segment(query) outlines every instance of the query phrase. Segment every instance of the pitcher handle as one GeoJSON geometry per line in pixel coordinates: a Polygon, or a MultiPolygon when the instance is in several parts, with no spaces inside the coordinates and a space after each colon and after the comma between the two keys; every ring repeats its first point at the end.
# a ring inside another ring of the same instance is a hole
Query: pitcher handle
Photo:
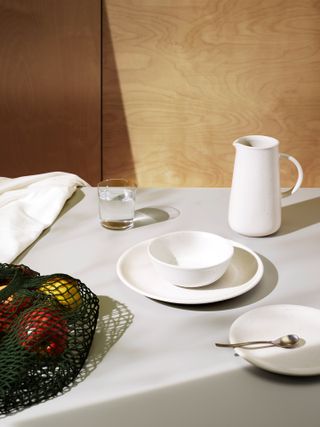
{"type": "Polygon", "coordinates": [[[302,183],[303,177],[303,170],[299,162],[292,156],[285,153],[280,153],[280,157],[284,158],[292,162],[295,166],[297,170],[298,174],[297,180],[295,184],[289,189],[284,191],[281,191],[281,195],[283,198],[291,195],[297,191],[300,187],[302,183]]]}

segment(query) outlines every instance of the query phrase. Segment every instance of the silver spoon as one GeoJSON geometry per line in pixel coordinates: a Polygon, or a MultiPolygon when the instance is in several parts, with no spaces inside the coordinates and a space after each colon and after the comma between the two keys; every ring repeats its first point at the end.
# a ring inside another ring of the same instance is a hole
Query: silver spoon
{"type": "MultiPolygon", "coordinates": [[[[215,343],[216,346],[221,347],[233,347],[231,348],[240,347],[245,347],[254,345],[267,344],[267,346],[275,346],[285,348],[292,348],[296,346],[300,340],[299,336],[295,334],[288,334],[273,340],[262,340],[252,341],[233,343],[215,343]]],[[[253,349],[258,347],[251,347],[253,349]]]]}

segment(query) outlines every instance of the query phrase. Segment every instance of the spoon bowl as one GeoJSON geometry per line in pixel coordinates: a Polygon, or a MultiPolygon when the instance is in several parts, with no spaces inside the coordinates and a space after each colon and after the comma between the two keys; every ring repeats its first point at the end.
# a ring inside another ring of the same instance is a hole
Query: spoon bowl
{"type": "Polygon", "coordinates": [[[297,345],[300,339],[300,338],[298,335],[294,334],[287,334],[289,335],[285,335],[273,341],[273,345],[275,345],[286,348],[291,348],[297,345]]]}

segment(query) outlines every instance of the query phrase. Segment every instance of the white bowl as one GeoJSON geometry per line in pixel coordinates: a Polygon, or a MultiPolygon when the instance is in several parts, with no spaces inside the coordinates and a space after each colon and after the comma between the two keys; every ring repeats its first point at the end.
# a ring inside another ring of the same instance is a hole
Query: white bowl
{"type": "Polygon", "coordinates": [[[234,250],[232,245],[227,240],[220,236],[211,233],[199,231],[179,231],[171,233],[152,239],[148,245],[148,254],[155,269],[165,280],[177,286],[190,287],[199,287],[208,285],[219,279],[225,272],[231,260],[234,250]]]}

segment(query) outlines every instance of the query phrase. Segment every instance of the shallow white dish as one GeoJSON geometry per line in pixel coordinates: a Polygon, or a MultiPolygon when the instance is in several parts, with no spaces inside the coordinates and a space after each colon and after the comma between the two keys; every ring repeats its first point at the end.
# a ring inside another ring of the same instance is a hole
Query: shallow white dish
{"type": "Polygon", "coordinates": [[[234,249],[229,241],[218,235],[202,231],[175,231],[157,237],[151,240],[147,247],[147,251],[151,261],[156,271],[167,281],[177,286],[192,287],[190,288],[205,286],[214,282],[220,278],[226,271],[232,257],[234,249]]]}
{"type": "Polygon", "coordinates": [[[251,363],[261,368],[272,372],[290,375],[303,376],[316,375],[320,374],[320,310],[310,307],[295,305],[271,305],[258,308],[245,313],[237,319],[231,326],[229,336],[230,342],[238,342],[258,339],[267,340],[276,338],[291,333],[297,334],[305,340],[304,344],[298,348],[288,349],[273,347],[251,350],[240,348],[236,348],[236,353],[251,363]]]}
{"type": "Polygon", "coordinates": [[[225,274],[218,280],[211,285],[199,288],[189,288],[177,287],[166,281],[157,274],[149,258],[147,251],[147,246],[150,240],[146,240],[130,248],[121,255],[117,263],[117,273],[122,282],[131,289],[145,296],[158,300],[166,302],[182,304],[202,304],[216,302],[226,300],[240,295],[247,292],[259,283],[264,271],[263,264],[259,256],[250,249],[245,246],[233,241],[228,240],[234,247],[234,253],[229,266],[225,274]]]}

